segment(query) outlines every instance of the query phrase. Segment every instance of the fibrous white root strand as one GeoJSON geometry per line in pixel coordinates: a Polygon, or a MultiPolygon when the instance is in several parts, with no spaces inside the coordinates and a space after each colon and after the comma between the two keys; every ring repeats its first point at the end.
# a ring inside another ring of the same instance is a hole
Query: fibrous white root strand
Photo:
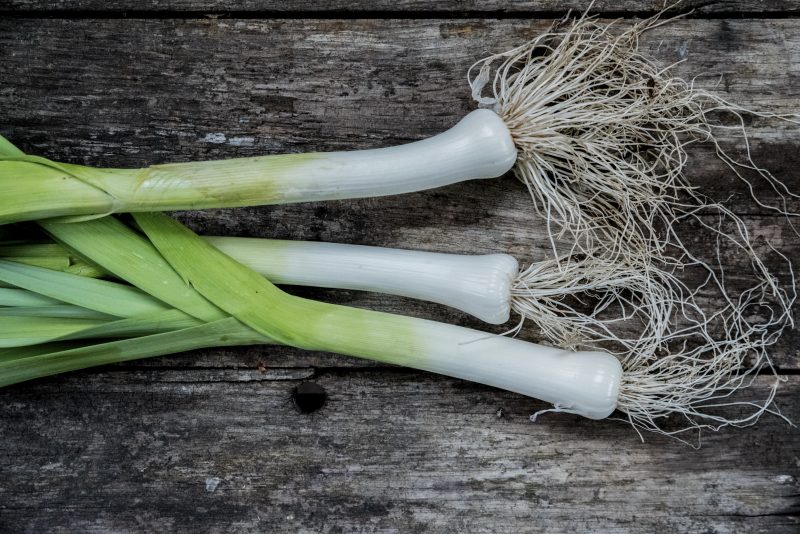
{"type": "MultiPolygon", "coordinates": [[[[741,219],[722,204],[708,199],[689,183],[684,173],[688,164],[687,145],[709,142],[728,169],[747,185],[758,205],[787,215],[786,200],[797,197],[783,183],[752,160],[743,114],[782,119],[800,125],[800,117],[753,113],[678,78],[638,51],[638,38],[645,31],[665,23],[656,16],[614,34],[615,23],[604,25],[585,15],[577,20],[563,21],[526,44],[475,63],[469,74],[473,94],[481,105],[493,107],[508,125],[520,155],[514,171],[533,196],[537,213],[546,217],[554,249],[556,240],[569,239],[575,243],[574,254],[537,264],[521,274],[514,289],[514,310],[537,321],[548,339],[568,346],[605,345],[619,355],[626,372],[619,407],[637,428],[672,434],[692,429],[752,424],[765,412],[773,412],[774,387],[762,402],[726,400],[751,383],[759,369],[775,370],[767,351],[785,329],[793,327],[791,309],[796,297],[793,273],[789,287],[784,290],[756,251],[756,242],[741,219]],[[720,251],[724,248],[750,261],[752,287],[737,291],[730,289],[720,251]],[[680,234],[689,222],[708,232],[718,251],[709,258],[692,253],[680,234]],[[722,148],[716,133],[735,128],[745,141],[746,161],[737,161],[722,148]],[[772,207],[757,198],[747,172],[764,181],[783,203],[772,207]],[[731,406],[751,409],[746,415],[726,417],[719,411],[731,406]],[[665,419],[678,414],[684,422],[673,429],[665,419]],[[596,302],[587,306],[580,298],[595,295],[596,302]],[[491,87],[491,96],[482,95],[486,84],[491,87]],[[683,280],[691,270],[694,283],[683,280]],[[720,121],[733,118],[735,126],[720,121]]],[[[791,263],[768,244],[769,250],[791,267],[791,263]]]]}

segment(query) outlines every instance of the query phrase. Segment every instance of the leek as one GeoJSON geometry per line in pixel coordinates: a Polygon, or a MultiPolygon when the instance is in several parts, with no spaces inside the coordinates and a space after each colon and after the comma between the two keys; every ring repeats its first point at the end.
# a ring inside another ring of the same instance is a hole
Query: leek
{"type": "MultiPolygon", "coordinates": [[[[102,336],[110,340],[80,348],[41,353],[36,351],[27,357],[0,356],[0,384],[5,385],[66,371],[193,348],[230,344],[281,343],[307,349],[329,351],[418,368],[492,385],[546,400],[561,410],[599,419],[610,415],[625,392],[621,388],[621,368],[617,359],[604,352],[572,352],[430,321],[327,304],[290,296],[250,269],[226,255],[173,220],[159,214],[138,214],[135,218],[148,240],[112,218],[65,224],[49,222],[42,225],[63,244],[127,282],[137,280],[135,288],[168,307],[167,300],[173,301],[174,309],[143,314],[96,325],[87,323],[82,330],[58,337],[44,336],[35,343],[48,343],[102,336]],[[117,251],[133,248],[142,254],[125,257],[117,251]],[[130,323],[134,328],[118,330],[119,323],[130,323]],[[163,314],[172,314],[174,322],[164,321],[163,314]]],[[[58,279],[62,286],[91,284],[119,290],[111,283],[20,264],[0,275],[31,287],[37,280],[49,296],[55,294],[52,281],[58,279]]],[[[104,308],[106,299],[99,291],[80,292],[65,288],[59,294],[88,309],[104,308]]],[[[70,323],[61,319],[66,330],[70,323]]]]}
{"type": "MultiPolygon", "coordinates": [[[[454,306],[491,322],[506,322],[511,310],[536,322],[544,339],[561,347],[611,350],[621,361],[628,392],[647,386],[625,410],[640,425],[653,430],[652,411],[658,408],[659,414],[682,413],[696,425],[725,421],[715,411],[715,406],[705,399],[749,385],[749,376],[769,362],[764,352],[778,337],[765,325],[752,324],[752,318],[737,316],[735,305],[717,310],[714,316],[706,317],[700,308],[681,308],[657,287],[648,287],[648,273],[625,272],[618,266],[607,266],[609,277],[591,278],[599,270],[583,271],[586,263],[546,260],[519,271],[517,260],[505,254],[467,256],[350,245],[220,237],[206,237],[206,242],[276,283],[368,290],[414,297],[454,306]],[[726,329],[711,333],[714,320],[726,329]],[[573,307],[589,300],[591,309],[573,307]]],[[[70,225],[43,221],[41,225],[70,246],[51,244],[41,250],[58,257],[88,254],[87,265],[101,263],[119,278],[134,280],[153,295],[159,294],[164,274],[156,275],[165,265],[161,255],[155,255],[150,243],[112,217],[70,225]],[[142,276],[136,264],[125,261],[124,249],[150,261],[160,262],[161,268],[147,270],[152,276],[142,276]],[[112,240],[125,235],[125,242],[111,246],[112,240]],[[104,236],[99,242],[92,236],[104,236]]],[[[75,334],[70,339],[147,335],[200,325],[185,312],[174,310],[157,313],[104,325],[75,334]]],[[[7,315],[55,316],[48,311],[58,306],[42,306],[7,308],[7,315]]],[[[184,277],[170,275],[167,287],[175,287],[177,295],[185,291],[184,277]]],[[[747,418],[733,421],[751,421],[769,407],[771,396],[747,418]]],[[[191,298],[181,304],[173,295],[168,299],[188,312],[196,302],[191,298]]],[[[84,317],[89,309],[72,306],[77,310],[62,316],[84,317]]],[[[91,286],[103,287],[94,280],[77,282],[78,287],[91,286]]],[[[47,271],[27,266],[20,269],[39,275],[47,271]]],[[[217,307],[212,316],[221,318],[225,314],[217,307]]],[[[98,308],[98,303],[83,303],[89,307],[98,308]]],[[[758,293],[746,297],[752,302],[758,293]]],[[[24,240],[16,246],[24,250],[24,240]]],[[[69,282],[55,285],[69,287],[69,282]]]]}

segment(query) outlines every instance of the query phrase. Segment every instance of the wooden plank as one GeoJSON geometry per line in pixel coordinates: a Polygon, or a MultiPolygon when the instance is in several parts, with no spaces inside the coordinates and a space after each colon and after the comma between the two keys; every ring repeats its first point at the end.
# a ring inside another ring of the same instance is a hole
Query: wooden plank
{"type": "MultiPolygon", "coordinates": [[[[343,14],[384,12],[399,13],[416,13],[429,16],[433,13],[462,13],[513,14],[562,13],[568,10],[584,10],[589,2],[581,0],[530,0],[520,1],[498,0],[461,0],[437,1],[431,0],[363,1],[327,0],[323,2],[308,0],[279,1],[275,0],[124,0],[111,3],[95,0],[6,0],[0,10],[63,11],[67,13],[86,10],[108,13],[132,11],[136,13],[182,12],[239,13],[317,13],[334,12],[343,14]]],[[[799,11],[797,4],[792,0],[723,0],[712,2],[701,0],[685,0],[683,9],[695,8],[698,14],[785,13],[795,13],[799,11]]],[[[597,0],[592,7],[594,12],[644,13],[658,11],[664,6],[663,0],[597,0]]]]}
{"type": "MultiPolygon", "coordinates": [[[[61,160],[112,166],[135,166],[167,161],[205,159],[312,150],[356,149],[402,143],[437,133],[450,126],[473,107],[464,76],[470,64],[491,51],[505,50],[544,30],[547,22],[463,20],[246,20],[0,20],[0,60],[5,76],[0,98],[5,120],[0,131],[28,151],[61,160]]],[[[679,21],[645,35],[642,45],[665,64],[687,59],[675,72],[687,78],[707,73],[695,82],[745,106],[790,113],[800,108],[800,22],[791,20],[679,21]]],[[[753,157],[785,179],[794,190],[800,190],[797,173],[800,128],[764,120],[753,120],[750,129],[753,157]]],[[[740,213],[756,210],[747,190],[704,148],[692,149],[691,180],[731,199],[731,204],[740,213]]],[[[741,154],[744,148],[738,136],[723,138],[724,145],[741,154]]],[[[759,183],[757,189],[767,203],[779,202],[770,189],[759,183]]],[[[800,201],[792,201],[788,207],[800,212],[800,201]]]]}
{"type": "MultiPolygon", "coordinates": [[[[800,523],[798,430],[771,416],[752,428],[707,435],[699,452],[663,437],[648,436],[645,445],[622,423],[548,414],[532,425],[526,417],[546,405],[513,394],[455,380],[328,355],[287,349],[255,347],[197,352],[51,378],[0,390],[0,532],[231,532],[511,532],[640,531],[796,532],[800,523]],[[290,391],[301,379],[321,383],[331,396],[322,411],[301,416],[291,404],[290,391]]],[[[505,48],[544,28],[543,22],[454,20],[425,21],[255,20],[0,20],[0,105],[5,118],[0,130],[29,151],[68,161],[126,166],[166,161],[303,150],[364,148],[418,139],[449,126],[471,106],[463,81],[464,68],[488,50],[505,48]]],[[[542,256],[548,246],[520,185],[510,178],[385,199],[179,214],[194,229],[208,233],[314,239],[462,252],[510,251],[527,262],[542,256]]],[[[800,27],[796,20],[691,21],[652,34],[643,42],[667,62],[689,57],[680,73],[723,72],[722,93],[736,101],[789,111],[799,104],[800,27]]],[[[772,237],[789,256],[797,257],[800,240],[786,222],[755,208],[714,164],[707,150],[696,150],[692,179],[733,200],[752,232],[772,237]]],[[[753,122],[756,155],[797,186],[799,132],[762,121],[753,122]]],[[[433,305],[354,292],[293,289],[310,297],[478,326],[478,322],[433,305]]],[[[800,376],[791,372],[777,399],[784,414],[800,421],[800,376]]],[[[798,334],[792,333],[776,349],[781,367],[797,369],[798,334]]],[[[746,281],[741,258],[728,251],[732,285],[746,281]]],[[[768,378],[764,376],[748,394],[763,399],[768,378]]],[[[789,274],[773,259],[778,275],[789,274]]]]}
{"type": "MultiPolygon", "coordinates": [[[[7,532],[198,532],[541,532],[796,532],[800,519],[798,430],[767,416],[755,427],[707,434],[699,452],[668,438],[649,435],[642,444],[633,430],[620,422],[583,420],[575,416],[550,414],[531,424],[527,416],[544,405],[516,395],[427,374],[374,372],[320,373],[313,379],[328,391],[327,405],[314,414],[300,415],[288,399],[303,370],[295,376],[276,376],[262,381],[241,381],[229,374],[204,371],[152,371],[135,376],[113,372],[59,378],[0,391],[0,433],[3,437],[0,467],[0,530],[7,532]]],[[[800,418],[800,377],[792,376],[779,401],[786,415],[800,418]]]]}

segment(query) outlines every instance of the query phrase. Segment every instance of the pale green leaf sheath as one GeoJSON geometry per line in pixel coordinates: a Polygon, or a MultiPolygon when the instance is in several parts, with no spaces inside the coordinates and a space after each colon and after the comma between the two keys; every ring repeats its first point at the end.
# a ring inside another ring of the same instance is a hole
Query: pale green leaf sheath
{"type": "Polygon", "coordinates": [[[0,260],[0,280],[15,285],[12,289],[0,288],[0,347],[21,347],[61,340],[137,337],[193,327],[204,323],[179,310],[170,309],[167,305],[135,287],[107,281],[93,279],[37,267],[0,260]]]}
{"type": "Polygon", "coordinates": [[[12,287],[6,288],[4,287],[0,289],[0,307],[24,307],[53,306],[61,304],[63,302],[56,299],[50,298],[39,293],[12,287]]]}
{"type": "Polygon", "coordinates": [[[117,317],[129,317],[163,311],[169,309],[167,305],[134,287],[108,281],[92,279],[39,267],[0,260],[0,280],[21,289],[0,289],[0,303],[4,302],[2,295],[16,295],[16,303],[5,305],[30,306],[38,301],[42,305],[48,306],[63,303],[71,304],[117,317]]]}
{"type": "MultiPolygon", "coordinates": [[[[167,305],[205,322],[215,321],[227,317],[227,315],[188,285],[183,279],[148,241],[112,216],[76,223],[62,223],[50,221],[40,221],[41,226],[56,239],[82,257],[86,258],[106,271],[124,280],[167,305]]],[[[92,280],[83,283],[91,286],[92,280]]]]}
{"type": "Polygon", "coordinates": [[[15,257],[42,258],[52,258],[69,257],[69,254],[65,248],[58,244],[54,243],[23,243],[15,245],[0,245],[0,257],[4,258],[15,257]]]}
{"type": "Polygon", "coordinates": [[[2,316],[0,320],[0,348],[25,346],[48,342],[66,337],[88,329],[102,325],[105,321],[101,319],[78,319],[68,318],[34,317],[29,316],[17,317],[2,316]]]}
{"type": "Polygon", "coordinates": [[[108,321],[114,321],[116,318],[112,316],[77,306],[62,304],[51,305],[53,306],[7,307],[0,307],[0,317],[24,317],[28,316],[33,317],[69,318],[78,319],[102,319],[108,321]]]}
{"type": "Polygon", "coordinates": [[[103,365],[169,354],[207,347],[256,344],[269,343],[267,339],[254,333],[233,318],[229,318],[187,329],[65,350],[58,350],[41,354],[34,348],[25,350],[22,357],[15,357],[14,353],[0,350],[0,387],[56,374],[103,365]]]}
{"type": "Polygon", "coordinates": [[[114,213],[232,207],[392,195],[442,186],[470,179],[500,177],[515,164],[517,153],[510,132],[498,115],[488,110],[475,110],[449,130],[431,138],[404,145],[363,151],[274,155],[214,161],[162,164],[140,169],[105,169],[58,163],[39,157],[24,155],[6,140],[0,137],[0,190],[5,193],[0,199],[0,223],[58,217],[66,217],[74,220],[114,213]]]}
{"type": "Polygon", "coordinates": [[[316,154],[297,154],[219,161],[157,165],[142,169],[105,169],[58,163],[34,156],[0,156],[0,188],[4,193],[0,201],[0,224],[57,217],[84,218],[101,217],[108,214],[133,211],[190,209],[275,204],[302,200],[302,194],[295,191],[303,169],[309,162],[321,158],[316,154]]]}
{"type": "MultiPolygon", "coordinates": [[[[49,250],[59,255],[77,253],[97,256],[114,270],[137,280],[150,274],[154,287],[165,297],[208,319],[207,323],[177,309],[170,309],[167,304],[134,287],[0,260],[0,279],[15,284],[14,288],[0,290],[0,324],[0,386],[66,371],[209,346],[273,342],[224,314],[185,284],[149,243],[116,220],[57,225],[68,227],[63,233],[69,242],[84,246],[83,250],[70,251],[60,245],[52,245],[49,250]],[[134,261],[126,254],[122,250],[135,254],[134,261]],[[159,269],[159,276],[153,276],[153,269],[159,269]],[[95,252],[99,249],[105,251],[101,256],[95,252]],[[111,228],[114,232],[102,232],[111,228]]],[[[42,257],[48,249],[39,247],[42,257]]],[[[28,251],[38,250],[33,245],[28,251]]]]}
{"type": "Polygon", "coordinates": [[[20,243],[15,245],[0,245],[0,259],[31,265],[44,267],[52,270],[56,270],[93,278],[108,276],[107,272],[103,271],[100,267],[74,255],[75,253],[56,243],[20,243]]]}
{"type": "Polygon", "coordinates": [[[217,308],[184,282],[148,241],[115,219],[108,217],[78,223],[56,223],[51,221],[42,224],[62,244],[6,246],[0,253],[13,254],[24,252],[36,257],[58,256],[91,258],[92,266],[103,264],[106,271],[146,289],[158,298],[134,286],[101,280],[0,260],[0,279],[14,287],[0,290],[0,305],[4,305],[0,327],[0,347],[15,347],[0,349],[0,386],[77,369],[211,346],[273,343],[271,339],[255,332],[217,308]]]}
{"type": "MultiPolygon", "coordinates": [[[[13,360],[28,358],[41,355],[69,350],[80,347],[80,344],[73,342],[55,342],[53,343],[45,343],[28,346],[5,349],[0,348],[0,369],[2,369],[2,365],[13,360]]],[[[4,376],[4,372],[0,372],[0,377],[4,376]]]]}
{"type": "Polygon", "coordinates": [[[0,157],[11,158],[17,157],[21,157],[25,156],[24,152],[23,152],[2,136],[0,136],[0,157]]]}

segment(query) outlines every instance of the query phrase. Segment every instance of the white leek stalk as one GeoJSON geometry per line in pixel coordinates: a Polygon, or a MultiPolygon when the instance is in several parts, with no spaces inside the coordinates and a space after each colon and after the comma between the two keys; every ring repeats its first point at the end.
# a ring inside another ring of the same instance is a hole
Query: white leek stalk
{"type": "MultiPolygon", "coordinates": [[[[369,291],[403,296],[441,304],[462,310],[490,324],[502,324],[508,321],[513,310],[522,319],[529,319],[539,328],[541,338],[554,345],[572,349],[594,347],[600,342],[610,342],[615,347],[624,346],[629,352],[652,353],[659,349],[660,329],[667,322],[672,304],[659,287],[649,283],[648,273],[624,267],[597,257],[548,259],[520,270],[516,259],[506,254],[463,255],[341,244],[226,237],[205,237],[215,247],[279,285],[285,284],[369,291]],[[644,329],[629,328],[626,336],[612,331],[624,322],[644,329]]],[[[58,259],[64,257],[74,261],[69,251],[56,245],[19,245],[0,248],[0,258],[16,261],[14,254],[35,254],[40,248],[58,259]]],[[[71,263],[64,271],[76,272],[71,263]]],[[[93,272],[103,272],[96,266],[93,272]]]]}
{"type": "MultiPolygon", "coordinates": [[[[573,237],[585,251],[605,249],[611,256],[662,257],[670,245],[661,225],[672,226],[677,216],[692,213],[709,202],[689,188],[683,175],[687,161],[686,146],[695,141],[716,142],[715,132],[731,127],[713,123],[710,111],[728,111],[737,116],[747,111],[677,78],[637,50],[640,34],[661,24],[657,15],[616,34],[587,16],[553,26],[549,31],[518,47],[477,62],[468,74],[473,97],[484,108],[470,113],[449,130],[432,138],[401,146],[352,152],[273,155],[217,161],[163,164],[140,169],[101,169],[61,163],[27,155],[0,136],[0,223],[63,216],[95,216],[118,212],[213,208],[382,196],[434,188],[466,180],[498,177],[513,169],[556,231],[573,237]],[[686,204],[680,194],[690,194],[693,203],[686,204]],[[492,96],[482,94],[488,85],[492,96]]],[[[787,190],[777,179],[750,161],[738,163],[716,144],[717,155],[741,178],[738,167],[753,168],[779,192],[787,190]]]]}
{"type": "Polygon", "coordinates": [[[512,305],[512,286],[520,274],[517,259],[507,254],[462,255],[344,244],[227,237],[205,237],[212,245],[277,284],[282,284],[369,291],[408,297],[441,304],[461,310],[491,324],[501,324],[509,321],[512,305]]]}
{"type": "MultiPolygon", "coordinates": [[[[600,347],[613,351],[623,366],[624,395],[619,408],[626,412],[634,424],[650,430],[663,431],[654,415],[683,414],[689,427],[751,424],[770,408],[776,390],[772,389],[761,402],[728,400],[727,404],[743,411],[728,419],[719,413],[718,399],[750,385],[756,372],[764,366],[775,373],[766,352],[788,323],[780,315],[767,322],[740,315],[739,310],[762,304],[773,289],[771,279],[743,294],[738,302],[718,307],[709,315],[697,304],[693,292],[674,278],[640,268],[606,263],[602,257],[562,258],[540,262],[519,271],[515,258],[502,254],[470,256],[348,245],[221,237],[207,237],[214,246],[277,283],[356,289],[415,297],[455,307],[493,324],[508,321],[511,309],[540,328],[540,337],[558,346],[583,349],[600,347]]],[[[779,295],[791,302],[793,295],[779,295]]]]}

